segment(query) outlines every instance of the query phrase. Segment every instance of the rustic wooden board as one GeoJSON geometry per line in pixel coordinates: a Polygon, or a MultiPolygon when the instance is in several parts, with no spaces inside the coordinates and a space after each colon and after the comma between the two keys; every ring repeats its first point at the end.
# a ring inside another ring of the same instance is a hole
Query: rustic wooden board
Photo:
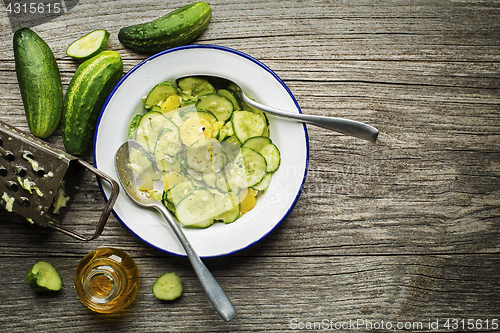
{"type": "MultiPolygon", "coordinates": [[[[492,320],[500,321],[500,243],[500,1],[283,1],[224,0],[212,2],[213,18],[208,28],[195,42],[201,44],[216,44],[238,49],[260,60],[280,76],[293,93],[304,113],[343,117],[366,122],[381,130],[377,145],[308,126],[310,149],[308,174],[299,201],[287,219],[268,238],[249,249],[225,258],[212,259],[205,261],[240,312],[236,320],[225,324],[212,308],[187,261],[154,250],[132,236],[115,217],[111,217],[101,238],[86,244],[56,232],[31,226],[21,218],[0,210],[0,285],[0,328],[8,332],[61,331],[165,331],[178,332],[291,331],[299,329],[335,329],[335,324],[350,323],[344,330],[375,331],[385,322],[385,331],[434,331],[436,320],[440,331],[472,331],[466,321],[473,318],[476,331],[493,331],[492,320]],[[79,301],[73,289],[73,274],[79,259],[90,250],[105,246],[118,247],[129,253],[138,263],[142,279],[138,298],[124,314],[103,316],[89,312],[79,301]],[[56,296],[36,295],[26,284],[23,273],[38,260],[49,260],[59,269],[64,281],[64,289],[56,296]],[[157,276],[166,271],[178,271],[185,284],[185,295],[173,303],[158,302],[149,291],[157,276]],[[397,329],[397,324],[410,325],[411,329],[397,329]]],[[[146,57],[122,47],[116,36],[120,27],[153,19],[181,5],[170,1],[166,4],[144,0],[118,1],[65,1],[68,12],[32,27],[52,47],[60,67],[64,91],[79,64],[64,53],[69,42],[96,28],[106,28],[111,34],[107,48],[118,51],[123,57],[125,73],[146,57]]],[[[0,119],[27,131],[13,60],[12,41],[13,25],[3,2],[0,7],[0,119]]],[[[81,185],[82,193],[75,200],[71,218],[67,223],[82,231],[98,218],[104,203],[94,177],[89,174],[81,185]]],[[[60,128],[47,141],[63,149],[60,128]]],[[[82,157],[92,163],[91,153],[82,157]]]]}

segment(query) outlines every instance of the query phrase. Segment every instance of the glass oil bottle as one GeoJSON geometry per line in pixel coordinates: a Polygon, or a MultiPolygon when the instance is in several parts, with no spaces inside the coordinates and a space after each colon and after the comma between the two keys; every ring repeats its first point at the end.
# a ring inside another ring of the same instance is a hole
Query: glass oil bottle
{"type": "Polygon", "coordinates": [[[102,313],[113,313],[118,312],[130,304],[134,299],[137,294],[139,288],[140,280],[138,268],[132,258],[127,254],[119,249],[111,248],[99,248],[89,253],[81,260],[76,269],[75,276],[75,288],[77,293],[83,304],[87,306],[91,310],[102,313]]]}

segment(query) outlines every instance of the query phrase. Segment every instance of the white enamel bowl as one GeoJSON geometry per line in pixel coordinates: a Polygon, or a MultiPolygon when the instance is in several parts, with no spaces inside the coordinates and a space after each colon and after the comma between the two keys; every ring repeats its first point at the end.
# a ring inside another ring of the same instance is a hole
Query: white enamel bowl
{"type": "MultiPolygon", "coordinates": [[[[210,74],[224,76],[240,84],[245,93],[262,103],[296,113],[300,113],[300,109],[294,97],[281,79],[261,62],[239,51],[219,46],[190,45],[167,50],[150,57],[133,68],[122,78],[108,98],[103,108],[97,124],[94,141],[94,164],[99,169],[118,180],[114,165],[115,154],[122,143],[126,141],[129,122],[141,107],[141,100],[156,83],[190,74],[210,74]]],[[[291,211],[299,197],[307,171],[308,159],[308,139],[305,125],[294,122],[269,116],[271,138],[281,152],[281,165],[275,174],[267,191],[258,197],[256,206],[249,212],[231,224],[216,223],[206,229],[183,229],[188,239],[200,257],[214,257],[228,255],[246,248],[262,239],[277,227],[291,211]]],[[[184,250],[172,231],[158,212],[136,206],[126,195],[122,189],[114,207],[114,214],[129,231],[151,246],[175,255],[185,256],[184,250]]],[[[110,189],[106,183],[99,183],[105,200],[109,197],[110,189]]]]}

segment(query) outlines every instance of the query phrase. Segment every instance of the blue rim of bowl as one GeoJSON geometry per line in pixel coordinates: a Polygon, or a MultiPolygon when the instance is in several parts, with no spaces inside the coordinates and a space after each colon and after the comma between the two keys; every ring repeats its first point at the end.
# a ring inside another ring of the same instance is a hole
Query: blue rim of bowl
{"type": "MultiPolygon", "coordinates": [[[[93,159],[94,167],[97,168],[96,153],[96,145],[97,135],[102,116],[109,102],[117,90],[126,79],[148,61],[169,53],[189,49],[197,49],[201,48],[212,49],[235,54],[244,58],[256,64],[268,72],[278,81],[291,97],[300,114],[302,112],[298,103],[290,90],[277,74],[264,64],[258,60],[240,51],[227,47],[216,45],[205,45],[191,44],[172,48],[162,51],[145,59],[128,71],[119,81],[115,86],[104,103],[98,118],[94,135],[93,146],[93,159]]],[[[308,170],[309,156],[309,141],[307,129],[305,123],[303,126],[306,142],[306,161],[304,173],[300,187],[293,202],[277,224],[261,237],[242,248],[225,253],[209,256],[199,256],[202,258],[214,258],[228,256],[247,249],[251,247],[265,238],[275,230],[286,218],[290,213],[296,204],[302,192],[308,170]]],[[[148,245],[161,251],[179,257],[187,257],[184,255],[168,251],[150,243],[150,242],[136,234],[119,216],[113,208],[113,214],[127,230],[139,239],[148,245]]],[[[101,180],[98,178],[98,185],[104,199],[107,201],[108,199],[104,191],[101,180]]]]}

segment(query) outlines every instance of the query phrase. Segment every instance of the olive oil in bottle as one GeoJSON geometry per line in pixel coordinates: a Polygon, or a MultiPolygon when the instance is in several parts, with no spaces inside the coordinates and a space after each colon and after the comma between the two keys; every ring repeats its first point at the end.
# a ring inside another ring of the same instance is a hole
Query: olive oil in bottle
{"type": "Polygon", "coordinates": [[[75,288],[77,293],[83,304],[87,306],[91,310],[102,313],[114,313],[120,311],[131,303],[137,294],[140,282],[139,272],[135,263],[131,257],[121,250],[113,248],[101,248],[88,253],[80,262],[77,267],[75,274],[75,288]]]}

